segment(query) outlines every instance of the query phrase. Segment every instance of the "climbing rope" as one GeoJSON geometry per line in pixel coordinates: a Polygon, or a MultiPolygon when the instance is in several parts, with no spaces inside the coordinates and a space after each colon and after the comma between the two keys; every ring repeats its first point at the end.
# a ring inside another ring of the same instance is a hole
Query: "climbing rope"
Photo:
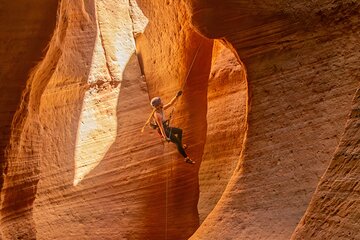
{"type": "MultiPolygon", "coordinates": [[[[182,86],[180,91],[183,92],[192,69],[198,54],[201,47],[202,43],[200,43],[196,51],[191,64],[186,76],[185,80],[182,86]]],[[[172,109],[169,116],[168,123],[169,128],[170,126],[171,120],[173,116],[175,109],[176,104],[177,102],[177,98],[176,101],[173,105],[172,109]]],[[[170,128],[170,130],[169,137],[170,137],[172,132],[172,128],[170,128]]]]}
{"type": "Polygon", "coordinates": [[[145,128],[150,122],[156,110],[155,108],[154,108],[151,113],[149,117],[144,125],[141,130],[141,133],[143,133],[145,128]]]}
{"type": "MultiPolygon", "coordinates": [[[[173,173],[173,158],[171,158],[171,161],[167,163],[166,171],[165,192],[165,240],[169,239],[168,238],[168,217],[169,213],[168,208],[168,202],[169,202],[168,198],[169,182],[171,182],[171,178],[173,173]],[[167,165],[170,165],[170,176],[169,173],[169,166],[167,165]]],[[[163,152],[165,152],[165,143],[163,143],[163,152]]],[[[164,156],[163,159],[164,161],[164,156]]]]}
{"type": "MultiPolygon", "coordinates": [[[[165,201],[165,240],[169,239],[168,238],[168,199],[169,179],[169,169],[167,166],[166,172],[165,201]]],[[[184,83],[183,83],[180,91],[182,91],[183,92],[192,69],[198,54],[201,47],[201,43],[200,43],[195,53],[194,57],[192,61],[189,69],[186,76],[184,83]]],[[[143,127],[142,126],[141,132],[144,132],[145,127],[150,124],[150,122],[156,110],[155,108],[154,108],[151,113],[143,127]]],[[[169,128],[170,124],[172,118],[175,110],[175,106],[178,100],[177,98],[176,100],[173,104],[171,112],[169,116],[168,123],[169,128]]],[[[170,182],[171,180],[172,171],[173,165],[173,160],[172,158],[169,164],[171,164],[170,173],[170,182]]],[[[172,129],[170,128],[169,137],[170,137],[172,133],[172,129]]],[[[165,152],[165,144],[163,144],[163,152],[165,152]]]]}
{"type": "MultiPolygon", "coordinates": [[[[190,74],[196,59],[200,49],[202,45],[202,42],[201,42],[198,47],[193,58],[192,62],[188,71],[184,82],[182,86],[180,91],[184,92],[183,91],[185,87],[190,74]]],[[[141,130],[142,134],[143,133],[146,126],[149,125],[152,118],[156,110],[157,109],[153,109],[147,120],[141,130]]],[[[169,116],[168,122],[168,126],[170,126],[170,123],[174,113],[176,104],[178,100],[177,98],[173,105],[172,109],[169,116]]],[[[171,135],[171,130],[170,132],[170,137],[171,135]]]]}
{"type": "MultiPolygon", "coordinates": [[[[165,240],[169,239],[168,238],[168,184],[169,180],[168,175],[168,169],[170,168],[167,168],[166,173],[166,185],[165,208],[165,240]]],[[[180,91],[184,92],[183,91],[185,87],[191,71],[198,54],[201,47],[201,44],[200,44],[197,49],[189,69],[184,82],[182,86],[180,91]]],[[[169,116],[168,122],[168,126],[170,127],[170,123],[173,116],[173,114],[175,110],[175,106],[177,102],[177,98],[176,101],[173,105],[171,112],[169,116]]],[[[170,178],[172,174],[173,163],[172,158],[170,162],[171,166],[171,173],[170,178]]],[[[155,111],[154,109],[153,111],[149,118],[149,123],[155,111]]],[[[172,132],[172,128],[170,128],[169,137],[170,139],[172,132]]]]}
{"type": "MultiPolygon", "coordinates": [[[[166,183],[165,200],[165,206],[166,204],[165,209],[165,240],[167,240],[168,228],[168,168],[167,166],[166,173],[166,183]]],[[[163,153],[165,149],[165,144],[163,144],[163,153]]]]}

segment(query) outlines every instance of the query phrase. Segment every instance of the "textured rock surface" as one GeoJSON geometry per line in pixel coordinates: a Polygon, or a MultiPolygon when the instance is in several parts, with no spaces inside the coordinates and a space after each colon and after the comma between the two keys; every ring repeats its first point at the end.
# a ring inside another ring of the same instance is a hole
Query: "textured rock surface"
{"type": "MultiPolygon", "coordinates": [[[[118,101],[120,90],[120,81],[126,79],[139,88],[133,91],[141,105],[146,106],[147,94],[140,88],[145,84],[141,81],[139,67],[136,76],[136,66],[129,61],[134,53],[135,45],[132,36],[132,22],[128,13],[128,1],[105,7],[101,1],[77,2],[61,1],[57,27],[44,60],[40,63],[30,79],[21,108],[14,123],[14,129],[22,129],[19,133],[14,131],[8,156],[8,170],[5,180],[3,195],[4,199],[2,209],[2,230],[6,238],[34,238],[36,224],[36,236],[41,239],[75,238],[99,235],[103,230],[95,224],[103,225],[113,221],[113,214],[121,215],[124,211],[119,206],[115,212],[104,208],[105,203],[94,206],[90,203],[97,199],[109,195],[117,198],[119,189],[111,191],[114,187],[110,175],[106,183],[99,181],[92,184],[79,185],[82,179],[96,167],[115,141],[117,134],[117,116],[120,112],[118,101]],[[99,15],[111,7],[124,17],[115,22],[96,21],[95,14],[96,9],[99,15]],[[105,190],[101,191],[95,187],[100,185],[105,190]],[[100,222],[97,216],[105,220],[100,222]],[[59,220],[63,227],[58,227],[59,220]],[[128,60],[131,66],[127,69],[128,60]],[[126,21],[125,27],[120,25],[126,21]],[[123,45],[117,46],[118,41],[123,45]],[[25,212],[23,217],[20,210],[25,212]],[[75,199],[74,203],[68,199],[75,199]],[[110,211],[108,215],[102,214],[110,211]]],[[[110,233],[115,236],[121,236],[122,232],[110,233]]],[[[144,119],[135,120],[140,126],[144,119]]],[[[119,227],[114,224],[109,227],[119,227]]],[[[118,161],[121,167],[122,162],[118,161]]]]}
{"type": "Polygon", "coordinates": [[[178,239],[187,238],[199,227],[199,219],[197,205],[199,196],[198,173],[206,138],[207,83],[211,65],[212,41],[207,40],[200,36],[191,28],[190,17],[183,1],[163,1],[142,0],[137,2],[149,21],[144,33],[136,39],[138,51],[145,75],[149,91],[149,97],[160,96],[168,102],[183,86],[184,93],[176,105],[172,125],[181,127],[184,132],[184,142],[189,145],[188,155],[198,163],[193,166],[185,165],[181,157],[176,151],[174,145],[165,145],[161,162],[169,172],[167,176],[168,180],[167,201],[167,239],[178,239]],[[190,73],[189,69],[194,59],[194,63],[190,73]],[[160,15],[158,9],[163,9],[160,15]],[[198,56],[194,58],[198,50],[198,56]]]}
{"type": "Polygon", "coordinates": [[[360,90],[358,90],[353,103],[352,110],[346,125],[345,132],[342,138],[328,169],[322,178],[305,215],[293,235],[292,239],[360,239],[359,226],[359,199],[359,175],[360,167],[359,163],[360,157],[360,90]]]}
{"type": "Polygon", "coordinates": [[[2,43],[0,52],[9,56],[1,60],[1,140],[1,150],[8,143],[6,158],[0,160],[7,166],[1,191],[1,232],[4,239],[187,239],[195,232],[191,239],[320,239],[358,238],[357,167],[359,138],[358,113],[359,93],[353,98],[359,83],[358,51],[359,41],[359,4],[353,0],[339,1],[322,0],[291,3],[287,1],[199,0],[176,1],[172,0],[100,0],[80,1],[62,0],[59,4],[55,1],[36,1],[29,6],[18,1],[0,2],[2,43]],[[184,128],[184,142],[190,145],[188,153],[198,163],[193,166],[185,164],[172,144],[162,144],[156,133],[148,129],[142,136],[139,131],[151,110],[148,103],[151,97],[160,96],[167,102],[183,85],[184,94],[177,104],[172,124],[184,128]],[[41,50],[54,27],[55,10],[58,4],[58,16],[55,32],[41,61],[26,80],[29,70],[42,55],[41,50]],[[307,211],[308,205],[320,178],[332,159],[332,163],[322,179],[307,211]],[[33,31],[23,32],[23,22],[28,22],[33,31]],[[198,53],[187,82],[186,77],[198,48],[198,53]],[[221,42],[205,39],[199,33],[211,38],[222,38],[221,42]],[[16,8],[22,17],[8,13],[16,8]],[[11,75],[12,69],[18,67],[19,71],[11,75]],[[49,21],[45,28],[38,25],[49,21]],[[20,92],[27,85],[20,100],[20,92]],[[7,25],[13,21],[15,28],[7,25]]]}
{"type": "Polygon", "coordinates": [[[14,0],[0,3],[0,56],[0,130],[0,170],[1,174],[0,187],[2,189],[3,179],[3,169],[5,148],[9,141],[10,135],[10,127],[12,119],[21,99],[21,93],[25,86],[31,68],[33,68],[43,55],[43,50],[48,43],[55,25],[57,5],[57,0],[37,0],[29,2],[14,0]]]}
{"type": "MultiPolygon", "coordinates": [[[[180,116],[176,113],[175,122],[183,127],[191,156],[200,163],[206,136],[206,123],[207,81],[211,64],[212,41],[205,41],[190,28],[184,5],[180,9],[183,13],[183,19],[177,20],[176,29],[161,33],[157,40],[151,37],[145,44],[151,44],[150,48],[143,47],[143,52],[161,63],[154,65],[157,70],[162,68],[172,72],[173,81],[166,72],[159,72],[156,79],[151,76],[152,66],[147,67],[148,83],[144,81],[135,51],[134,33],[139,34],[147,22],[135,1],[100,1],[79,1],[75,3],[63,0],[59,7],[58,23],[44,59],[33,72],[27,84],[20,107],[14,119],[12,136],[7,157],[8,168],[2,193],[2,231],[5,238],[48,239],[91,239],[95,238],[128,239],[183,239],[189,237],[199,225],[197,208],[198,194],[198,165],[194,167],[184,163],[172,145],[162,145],[155,133],[140,135],[140,130],[150,111],[148,100],[151,95],[160,94],[166,102],[178,90],[184,81],[196,50],[201,41],[202,45],[187,84],[184,88],[184,95],[176,107],[184,113],[180,116]],[[161,83],[164,88],[158,87],[149,95],[146,86],[161,83]],[[181,38],[176,49],[172,48],[173,41],[168,40],[174,36],[181,38]],[[162,62],[170,52],[173,57],[173,63],[162,62]],[[182,23],[188,26],[177,36],[178,28],[182,28],[182,23]],[[194,41],[198,42],[198,46],[188,47],[194,41]],[[162,40],[162,45],[156,45],[162,40]]],[[[177,17],[177,6],[168,6],[171,11],[160,22],[172,20],[177,17]]],[[[165,1],[155,7],[166,6],[165,1]]]]}
{"type": "MultiPolygon", "coordinates": [[[[0,154],[1,174],[0,187],[3,188],[3,172],[5,164],[4,150],[9,141],[11,129],[10,125],[15,112],[21,100],[21,93],[25,86],[30,71],[41,58],[43,54],[42,50],[44,49],[50,38],[54,27],[56,19],[57,1],[43,1],[42,0],[29,2],[17,1],[0,2],[0,54],[1,56],[0,63],[0,154]]],[[[15,233],[7,234],[10,237],[18,235],[30,239],[33,234],[28,212],[32,200],[27,198],[33,193],[31,187],[34,183],[34,179],[30,179],[27,174],[23,174],[20,168],[26,168],[25,164],[23,167],[17,166],[15,171],[19,172],[18,182],[22,189],[17,189],[19,196],[12,200],[11,206],[1,212],[13,211],[16,215],[15,218],[23,218],[23,224],[14,224],[15,233]],[[22,201],[22,204],[16,204],[22,201]]],[[[3,193],[0,198],[3,199],[3,193]]]]}
{"type": "Polygon", "coordinates": [[[358,4],[352,1],[331,3],[326,1],[299,3],[286,3],[282,1],[264,1],[260,2],[236,1],[211,2],[207,1],[192,1],[193,21],[198,30],[210,37],[223,37],[232,46],[246,66],[250,95],[247,136],[242,155],[237,170],[216,207],[191,239],[289,239],[305,211],[319,179],[327,167],[340,138],[351,106],[351,100],[359,84],[359,79],[357,63],[359,54],[355,47],[359,44],[358,32],[358,4]]]}
{"type": "Polygon", "coordinates": [[[220,41],[216,41],[214,46],[212,66],[208,86],[208,92],[207,131],[206,142],[199,175],[200,196],[198,205],[200,220],[202,222],[214,207],[220,198],[229,180],[233,173],[238,162],[243,143],[246,124],[246,115],[247,93],[245,70],[237,58],[232,51],[224,46],[220,41]]]}

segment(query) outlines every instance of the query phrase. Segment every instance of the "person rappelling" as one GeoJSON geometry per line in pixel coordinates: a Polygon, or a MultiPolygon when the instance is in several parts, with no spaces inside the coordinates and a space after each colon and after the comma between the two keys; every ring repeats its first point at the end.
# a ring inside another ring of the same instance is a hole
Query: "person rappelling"
{"type": "Polygon", "coordinates": [[[164,105],[160,97],[156,97],[152,98],[150,104],[153,108],[153,112],[148,120],[146,125],[149,124],[152,128],[157,130],[159,134],[165,141],[175,143],[179,152],[184,158],[184,162],[191,164],[195,164],[195,162],[189,158],[185,150],[187,147],[187,145],[182,143],[182,133],[183,133],[182,129],[170,126],[171,115],[169,119],[166,119],[164,110],[168,109],[169,107],[173,106],[177,99],[182,95],[182,91],[178,91],[175,97],[172,98],[170,102],[164,105]]]}
{"type": "Polygon", "coordinates": [[[201,47],[201,42],[197,49],[191,64],[184,82],[182,86],[180,91],[177,92],[176,96],[171,99],[170,102],[164,105],[160,97],[156,97],[152,98],[150,103],[153,108],[153,110],[141,131],[142,133],[146,126],[150,125],[154,129],[156,129],[164,141],[175,143],[179,152],[184,158],[185,163],[194,164],[196,162],[190,159],[185,151],[187,145],[182,143],[182,133],[183,133],[182,129],[170,126],[170,121],[172,117],[175,108],[173,105],[177,102],[177,100],[182,94],[187,81],[197,56],[201,47]],[[168,119],[167,120],[164,111],[167,109],[172,106],[173,108],[168,119]]]}

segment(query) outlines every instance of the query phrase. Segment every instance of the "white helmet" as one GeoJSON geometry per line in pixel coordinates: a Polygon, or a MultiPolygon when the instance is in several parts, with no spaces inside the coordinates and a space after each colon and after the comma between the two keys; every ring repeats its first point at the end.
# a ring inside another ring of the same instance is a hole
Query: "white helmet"
{"type": "Polygon", "coordinates": [[[155,108],[159,107],[160,106],[162,102],[161,103],[161,98],[159,97],[155,97],[151,99],[150,105],[155,108]]]}

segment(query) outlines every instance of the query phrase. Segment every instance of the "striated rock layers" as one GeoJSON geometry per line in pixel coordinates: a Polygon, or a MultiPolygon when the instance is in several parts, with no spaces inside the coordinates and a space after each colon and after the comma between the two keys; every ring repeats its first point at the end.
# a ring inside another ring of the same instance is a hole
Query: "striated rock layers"
{"type": "Polygon", "coordinates": [[[359,239],[357,221],[360,207],[358,203],[359,109],[359,69],[358,65],[359,27],[359,3],[351,0],[341,1],[324,0],[303,2],[226,0],[222,1],[188,0],[184,1],[164,0],[72,0],[51,1],[33,0],[32,4],[14,1],[0,3],[1,54],[0,103],[1,149],[7,150],[1,153],[1,239],[301,239],[359,239]],[[182,88],[184,94],[175,105],[172,124],[184,129],[184,140],[189,146],[187,152],[197,163],[193,165],[185,164],[173,144],[163,143],[154,131],[147,129],[143,135],[140,130],[151,111],[148,100],[159,95],[166,103],[182,88]]]}
{"type": "MultiPolygon", "coordinates": [[[[352,1],[309,1],[301,3],[278,1],[202,1],[188,1],[192,9],[192,20],[197,29],[205,35],[214,38],[223,38],[235,51],[246,67],[249,90],[249,100],[246,138],[237,168],[219,202],[191,239],[289,239],[305,211],[318,182],[334,155],[334,151],[343,133],[346,120],[348,119],[354,94],[359,85],[358,49],[359,41],[359,3],[352,1]]],[[[338,178],[342,180],[350,167],[352,176],[357,171],[355,167],[346,166],[346,160],[352,159],[342,150],[338,150],[331,165],[320,186],[311,206],[298,231],[298,239],[329,239],[338,236],[355,239],[360,228],[355,223],[355,215],[359,213],[360,205],[352,203],[359,178],[349,178],[340,185],[329,185],[338,178]],[[322,211],[326,208],[326,212],[334,215],[326,225],[327,218],[322,211]],[[340,201],[343,191],[349,192],[349,199],[340,201]],[[331,199],[335,193],[339,198],[331,199]],[[352,209],[355,213],[346,215],[352,209]],[[340,164],[335,163],[344,158],[340,164]],[[333,229],[325,229],[328,225],[333,229]],[[318,216],[322,222],[317,222],[318,216]]],[[[347,143],[352,156],[356,156],[358,138],[356,134],[353,141],[347,143]]]]}
{"type": "Polygon", "coordinates": [[[350,115],[346,125],[345,131],[329,167],[322,178],[309,206],[305,214],[293,235],[291,239],[360,239],[359,226],[359,207],[358,203],[359,191],[359,172],[360,146],[359,142],[360,136],[360,91],[358,90],[355,97],[350,115]]]}
{"type": "Polygon", "coordinates": [[[11,134],[5,158],[4,184],[2,188],[1,229],[3,239],[161,239],[186,239],[200,226],[197,205],[199,196],[198,173],[206,138],[207,83],[211,65],[212,41],[206,40],[192,30],[185,4],[168,4],[164,1],[153,6],[151,2],[129,1],[64,1],[59,2],[57,23],[44,58],[31,73],[12,123],[11,134]],[[155,133],[148,130],[144,135],[139,132],[150,112],[149,98],[155,95],[161,95],[165,101],[169,100],[183,86],[184,94],[177,106],[173,122],[184,128],[184,139],[189,145],[188,153],[199,163],[193,166],[184,163],[172,144],[163,144],[155,133]],[[154,19],[150,9],[159,9],[166,5],[169,11],[158,20],[154,19]],[[169,29],[159,32],[156,23],[168,23],[169,29]],[[198,53],[191,72],[189,68],[196,52],[198,53]],[[137,55],[135,40],[138,36],[138,49],[137,55]],[[189,83],[184,85],[187,74],[189,83]]]}
{"type": "MultiPolygon", "coordinates": [[[[10,136],[11,122],[20,102],[21,96],[21,92],[24,90],[30,69],[33,68],[43,55],[43,51],[50,40],[56,19],[57,1],[40,0],[29,2],[15,0],[7,3],[4,2],[0,3],[0,41],[1,45],[0,50],[0,111],[0,162],[1,172],[3,173],[5,148],[9,141],[10,136]]],[[[0,187],[3,183],[3,175],[1,174],[0,187]]]]}
{"type": "MultiPolygon", "coordinates": [[[[17,134],[21,133],[22,129],[11,128],[10,125],[16,111],[21,101],[21,93],[25,87],[29,72],[43,56],[43,52],[50,39],[56,21],[57,1],[40,0],[28,2],[14,0],[16,1],[4,1],[0,3],[0,56],[0,151],[0,186],[2,190],[4,179],[4,174],[10,167],[6,166],[5,157],[5,147],[9,142],[11,130],[17,134]]],[[[17,196],[9,202],[8,208],[1,208],[4,215],[11,211],[15,214],[11,218],[24,219],[22,224],[13,223],[14,229],[7,236],[16,238],[17,236],[27,236],[29,239],[34,233],[30,214],[28,210],[31,206],[33,199],[34,186],[36,183],[36,179],[32,178],[32,173],[23,171],[28,165],[32,165],[33,159],[19,159],[19,163],[10,171],[17,171],[17,180],[12,183],[22,187],[13,189],[19,193],[12,193],[17,196]],[[22,202],[18,206],[16,202],[22,202]]],[[[5,194],[2,191],[1,198],[2,202],[6,202],[5,194]]],[[[31,152],[31,147],[26,150],[31,152]]]]}

